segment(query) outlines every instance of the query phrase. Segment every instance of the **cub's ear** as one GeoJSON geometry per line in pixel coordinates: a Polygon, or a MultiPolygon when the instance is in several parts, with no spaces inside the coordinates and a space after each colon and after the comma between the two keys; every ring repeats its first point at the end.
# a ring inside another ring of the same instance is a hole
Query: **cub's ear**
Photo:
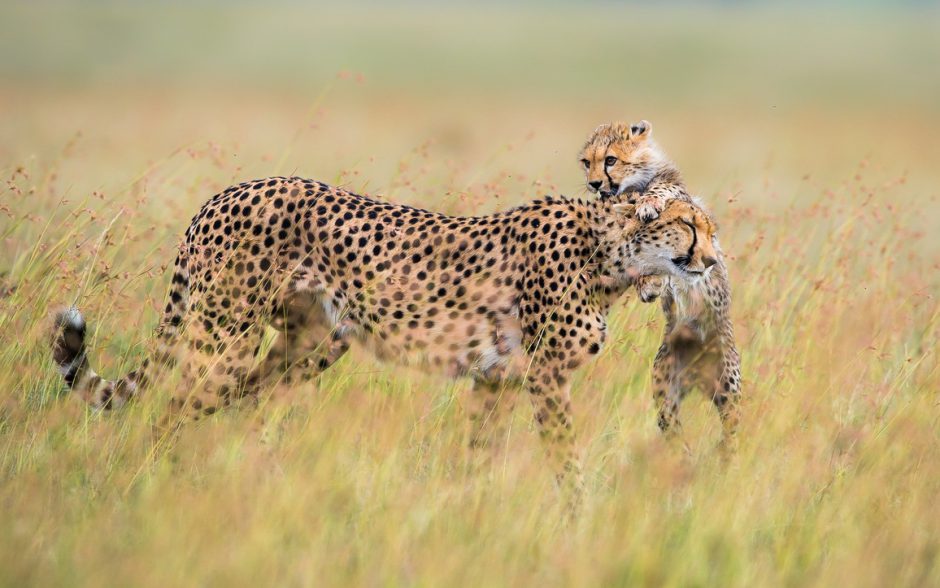
{"type": "Polygon", "coordinates": [[[645,120],[642,120],[638,122],[632,123],[630,127],[630,139],[650,138],[651,134],[651,123],[645,120]]]}

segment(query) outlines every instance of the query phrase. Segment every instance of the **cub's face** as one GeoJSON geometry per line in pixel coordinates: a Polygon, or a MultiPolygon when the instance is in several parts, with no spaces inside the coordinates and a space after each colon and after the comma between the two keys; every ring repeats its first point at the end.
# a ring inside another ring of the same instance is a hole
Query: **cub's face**
{"type": "Polygon", "coordinates": [[[585,144],[580,153],[580,163],[586,177],[587,186],[590,191],[605,196],[619,194],[632,189],[641,188],[652,175],[652,165],[661,155],[657,146],[651,140],[651,124],[645,121],[629,124],[621,122],[602,125],[595,130],[585,144]]]}
{"type": "Polygon", "coordinates": [[[632,218],[634,213],[632,205],[620,205],[620,212],[631,218],[625,226],[627,246],[625,253],[629,258],[628,263],[636,274],[644,276],[659,275],[673,275],[685,280],[694,280],[704,274],[707,269],[717,263],[718,255],[714,245],[714,238],[717,233],[717,226],[705,211],[692,203],[672,199],[658,219],[646,224],[632,218]]]}

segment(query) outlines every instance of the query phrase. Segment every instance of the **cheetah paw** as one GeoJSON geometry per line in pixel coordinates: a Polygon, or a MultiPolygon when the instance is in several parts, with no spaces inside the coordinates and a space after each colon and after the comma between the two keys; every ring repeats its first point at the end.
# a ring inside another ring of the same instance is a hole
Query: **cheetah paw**
{"type": "Polygon", "coordinates": [[[647,223],[658,218],[662,210],[662,206],[658,205],[654,202],[642,202],[637,205],[636,212],[637,216],[642,222],[647,223]]]}

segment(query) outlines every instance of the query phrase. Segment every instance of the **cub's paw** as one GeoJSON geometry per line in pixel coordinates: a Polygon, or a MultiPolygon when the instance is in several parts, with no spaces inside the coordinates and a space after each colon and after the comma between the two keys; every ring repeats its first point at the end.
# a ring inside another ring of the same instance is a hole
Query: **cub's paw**
{"type": "Polygon", "coordinates": [[[636,211],[637,216],[642,222],[647,223],[658,218],[663,209],[663,203],[653,200],[642,200],[637,204],[636,211]]]}

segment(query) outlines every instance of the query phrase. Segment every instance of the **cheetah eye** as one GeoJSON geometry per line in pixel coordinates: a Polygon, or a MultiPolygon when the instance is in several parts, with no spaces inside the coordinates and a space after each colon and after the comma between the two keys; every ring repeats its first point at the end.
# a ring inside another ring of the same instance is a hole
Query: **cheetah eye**
{"type": "Polygon", "coordinates": [[[608,156],[605,160],[605,165],[609,167],[613,165],[617,162],[617,158],[612,156],[608,156]]]}
{"type": "Polygon", "coordinates": [[[582,165],[586,168],[589,168],[590,166],[590,161],[586,159],[582,159],[581,161],[582,165]]]}

